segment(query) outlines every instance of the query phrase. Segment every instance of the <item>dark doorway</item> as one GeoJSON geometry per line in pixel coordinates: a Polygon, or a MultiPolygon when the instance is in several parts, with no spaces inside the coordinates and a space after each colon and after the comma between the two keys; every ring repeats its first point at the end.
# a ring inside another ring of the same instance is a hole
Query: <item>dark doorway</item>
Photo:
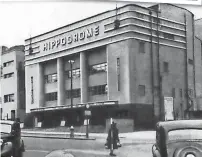
{"type": "Polygon", "coordinates": [[[15,120],[15,110],[11,110],[11,120],[15,120]]]}
{"type": "Polygon", "coordinates": [[[2,120],[2,116],[3,110],[1,107],[0,111],[1,109],[0,113],[0,117],[2,120]]]}

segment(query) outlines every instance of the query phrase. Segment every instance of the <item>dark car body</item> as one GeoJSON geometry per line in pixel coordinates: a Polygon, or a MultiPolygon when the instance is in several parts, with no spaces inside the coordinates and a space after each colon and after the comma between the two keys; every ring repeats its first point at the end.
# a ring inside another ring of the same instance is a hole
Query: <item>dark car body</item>
{"type": "Polygon", "coordinates": [[[0,120],[1,130],[1,157],[12,157],[10,156],[16,157],[20,157],[22,156],[22,152],[24,152],[24,142],[21,138],[21,133],[20,135],[21,129],[20,127],[13,127],[15,122],[13,121],[4,120],[0,120]],[[16,132],[17,128],[19,133],[17,135],[16,132]]]}
{"type": "Polygon", "coordinates": [[[176,121],[169,121],[161,122],[157,123],[156,128],[156,142],[152,147],[152,151],[153,157],[202,157],[202,120],[178,120],[176,121]]]}

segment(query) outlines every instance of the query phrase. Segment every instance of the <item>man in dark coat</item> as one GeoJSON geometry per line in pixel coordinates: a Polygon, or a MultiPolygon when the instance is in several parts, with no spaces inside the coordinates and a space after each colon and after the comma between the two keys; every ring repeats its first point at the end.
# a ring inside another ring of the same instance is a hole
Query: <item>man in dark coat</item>
{"type": "Polygon", "coordinates": [[[20,119],[18,118],[16,118],[12,126],[12,132],[13,138],[13,142],[14,148],[13,146],[14,156],[18,156],[19,152],[18,153],[20,146],[21,132],[20,123],[20,119]]]}
{"type": "Polygon", "coordinates": [[[108,149],[111,149],[111,145],[112,143],[110,142],[113,142],[113,149],[118,149],[118,148],[117,142],[119,142],[119,135],[117,134],[119,134],[118,130],[116,126],[116,123],[113,122],[111,125],[111,126],[108,132],[107,143],[106,142],[108,149]]]}

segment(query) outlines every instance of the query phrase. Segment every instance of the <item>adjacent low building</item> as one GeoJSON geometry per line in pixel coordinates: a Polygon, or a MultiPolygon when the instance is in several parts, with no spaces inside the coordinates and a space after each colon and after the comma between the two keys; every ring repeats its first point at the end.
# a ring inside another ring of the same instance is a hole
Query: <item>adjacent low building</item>
{"type": "Polygon", "coordinates": [[[2,46],[0,51],[1,63],[1,76],[0,80],[1,92],[0,98],[1,96],[1,119],[8,119],[13,120],[16,118],[20,118],[22,122],[24,120],[25,112],[25,78],[24,61],[25,57],[24,52],[24,46],[22,45],[18,45],[9,48],[2,46]]]}
{"type": "Polygon", "coordinates": [[[26,74],[25,78],[26,90],[26,112],[28,116],[32,117],[35,125],[39,123],[47,127],[60,125],[61,121],[65,121],[67,125],[83,125],[85,117],[84,112],[86,103],[90,106],[91,113],[90,120],[90,125],[106,125],[106,121],[111,117],[115,118],[120,128],[128,128],[132,130],[139,126],[148,126],[160,120],[175,119],[184,119],[189,118],[191,112],[198,109],[196,102],[196,94],[201,92],[201,71],[201,48],[195,49],[195,34],[194,15],[188,10],[169,4],[159,4],[148,8],[137,5],[132,4],[108,11],[88,18],[31,38],[25,41],[25,70],[26,74]]]}

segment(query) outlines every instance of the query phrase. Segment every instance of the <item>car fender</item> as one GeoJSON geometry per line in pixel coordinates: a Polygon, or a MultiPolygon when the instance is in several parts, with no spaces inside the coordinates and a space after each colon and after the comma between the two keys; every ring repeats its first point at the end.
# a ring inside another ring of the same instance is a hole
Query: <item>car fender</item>
{"type": "Polygon", "coordinates": [[[13,145],[12,142],[7,142],[5,143],[4,143],[2,148],[1,151],[1,156],[4,156],[8,154],[12,154],[12,149],[13,145]]]}

